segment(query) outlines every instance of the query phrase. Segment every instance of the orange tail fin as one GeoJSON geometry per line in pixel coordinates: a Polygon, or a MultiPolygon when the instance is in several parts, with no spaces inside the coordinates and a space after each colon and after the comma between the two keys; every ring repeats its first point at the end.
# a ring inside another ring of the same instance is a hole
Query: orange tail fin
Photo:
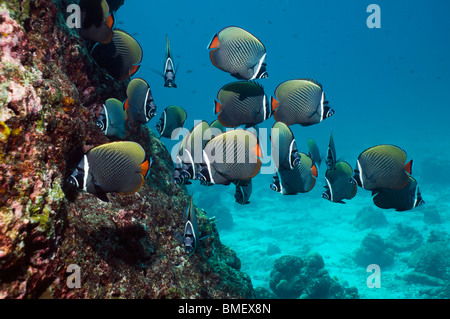
{"type": "Polygon", "coordinates": [[[222,104],[221,104],[217,101],[215,101],[215,114],[217,114],[222,111],[222,104]]]}
{"type": "Polygon", "coordinates": [[[123,105],[123,109],[126,111],[129,107],[129,104],[128,99],[126,99],[123,105]]]}
{"type": "Polygon", "coordinates": [[[130,76],[132,76],[136,74],[140,67],[140,65],[133,65],[130,70],[130,76]]]}
{"type": "Polygon", "coordinates": [[[411,176],[412,174],[412,168],[413,160],[411,160],[405,165],[405,169],[411,176]]]}
{"type": "Polygon", "coordinates": [[[271,106],[272,112],[276,110],[278,107],[278,101],[273,97],[271,97],[271,106]]]}
{"type": "Polygon", "coordinates": [[[260,143],[256,144],[255,148],[255,152],[256,156],[260,157],[261,158],[263,157],[263,153],[260,145],[258,144],[260,143]]]}
{"type": "Polygon", "coordinates": [[[311,169],[312,169],[312,173],[317,179],[318,175],[318,170],[316,165],[313,165],[311,169]]]}
{"type": "Polygon", "coordinates": [[[151,163],[150,159],[145,161],[141,164],[141,174],[146,178],[147,178],[150,172],[150,169],[151,163]]]}
{"type": "Polygon", "coordinates": [[[111,29],[113,28],[115,21],[114,15],[111,13],[110,13],[106,20],[107,26],[111,29]]]}
{"type": "Polygon", "coordinates": [[[218,48],[219,44],[219,39],[217,34],[216,34],[211,41],[208,46],[208,49],[211,49],[218,48]]]}

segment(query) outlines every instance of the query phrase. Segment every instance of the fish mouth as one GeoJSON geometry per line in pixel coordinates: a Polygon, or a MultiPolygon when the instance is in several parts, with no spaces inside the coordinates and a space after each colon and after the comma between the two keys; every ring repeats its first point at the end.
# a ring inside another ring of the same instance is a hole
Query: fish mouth
{"type": "Polygon", "coordinates": [[[185,252],[188,254],[190,254],[194,252],[194,250],[193,246],[189,245],[186,245],[185,248],[185,252]]]}
{"type": "Polygon", "coordinates": [[[97,119],[96,123],[97,127],[103,132],[105,132],[107,128],[107,123],[106,118],[102,115],[97,119]]]}
{"type": "Polygon", "coordinates": [[[156,114],[156,112],[157,106],[155,105],[153,100],[149,100],[146,105],[146,112],[148,121],[152,119],[156,114]]]}
{"type": "Polygon", "coordinates": [[[265,71],[262,73],[261,74],[258,78],[259,79],[269,78],[268,77],[269,75],[267,71],[265,71]]]}
{"type": "Polygon", "coordinates": [[[265,61],[266,54],[264,54],[259,63],[255,66],[256,70],[255,71],[256,74],[254,75],[253,79],[258,79],[267,78],[268,76],[266,69],[267,64],[263,61],[265,61]]]}
{"type": "Polygon", "coordinates": [[[330,108],[326,114],[326,118],[333,116],[335,113],[334,109],[330,108]]]}
{"type": "Polygon", "coordinates": [[[194,249],[195,241],[195,240],[193,236],[191,235],[186,235],[184,243],[185,245],[185,252],[188,254],[190,254],[194,252],[195,248],[194,249]]]}
{"type": "Polygon", "coordinates": [[[174,81],[174,79],[167,79],[165,82],[164,86],[170,88],[177,88],[177,86],[174,81]]]}
{"type": "Polygon", "coordinates": [[[205,175],[200,172],[198,172],[196,176],[196,179],[200,181],[200,184],[204,186],[208,186],[212,185],[212,184],[205,175]]]}
{"type": "Polygon", "coordinates": [[[206,185],[208,183],[207,179],[203,174],[199,173],[198,173],[196,177],[200,182],[202,185],[206,185]]]}

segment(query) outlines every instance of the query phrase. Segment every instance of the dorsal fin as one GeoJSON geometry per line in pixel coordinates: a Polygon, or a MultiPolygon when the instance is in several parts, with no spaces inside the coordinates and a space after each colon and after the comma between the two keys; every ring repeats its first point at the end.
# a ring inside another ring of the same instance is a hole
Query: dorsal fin
{"type": "Polygon", "coordinates": [[[323,87],[321,83],[316,80],[315,80],[311,78],[301,78],[300,80],[308,81],[317,85],[323,90],[323,87]]]}

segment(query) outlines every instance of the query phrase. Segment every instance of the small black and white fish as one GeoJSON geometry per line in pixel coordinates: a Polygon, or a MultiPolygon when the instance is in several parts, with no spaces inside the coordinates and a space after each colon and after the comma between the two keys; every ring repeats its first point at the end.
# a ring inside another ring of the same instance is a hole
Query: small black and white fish
{"type": "Polygon", "coordinates": [[[186,219],[183,238],[184,247],[187,254],[191,255],[196,251],[198,241],[200,240],[199,235],[197,215],[197,210],[193,203],[193,196],[191,196],[189,205],[186,211],[186,219]]]}
{"type": "Polygon", "coordinates": [[[166,57],[165,61],[163,74],[164,80],[164,86],[170,88],[177,88],[177,86],[175,82],[176,71],[171,53],[168,35],[166,35],[166,57]]]}
{"type": "Polygon", "coordinates": [[[135,78],[128,84],[127,89],[127,98],[123,104],[123,109],[127,112],[130,123],[140,123],[144,124],[148,122],[156,115],[156,111],[157,107],[155,104],[149,84],[144,80],[140,78],[135,78]]]}
{"type": "Polygon", "coordinates": [[[212,49],[210,52],[210,59],[214,66],[221,70],[229,73],[234,77],[238,79],[249,80],[264,78],[268,76],[265,63],[266,53],[265,47],[260,40],[246,30],[233,26],[225,28],[215,35],[208,45],[208,49],[212,49]]]}
{"type": "Polygon", "coordinates": [[[321,84],[313,80],[305,79],[298,79],[294,80],[289,80],[282,83],[275,89],[275,97],[272,97],[271,103],[271,107],[275,120],[283,122],[289,126],[295,124],[299,124],[303,126],[310,126],[321,122],[334,114],[334,110],[330,108],[321,84]]]}
{"type": "Polygon", "coordinates": [[[124,139],[127,136],[128,132],[127,114],[122,107],[122,102],[114,98],[109,98],[105,103],[102,108],[100,115],[97,120],[96,124],[105,135],[109,137],[116,137],[120,139],[124,139]]]}
{"type": "Polygon", "coordinates": [[[182,107],[172,105],[166,108],[162,114],[156,126],[157,131],[161,134],[162,137],[171,138],[173,131],[183,127],[187,117],[187,113],[182,107]]]}
{"type": "Polygon", "coordinates": [[[142,186],[150,171],[151,159],[146,159],[146,155],[144,149],[138,143],[126,141],[115,142],[107,143],[94,148],[87,152],[79,163],[77,167],[69,178],[68,183],[72,186],[95,195],[100,199],[107,202],[108,201],[107,193],[115,192],[123,194],[131,194],[137,192],[142,186]]]}

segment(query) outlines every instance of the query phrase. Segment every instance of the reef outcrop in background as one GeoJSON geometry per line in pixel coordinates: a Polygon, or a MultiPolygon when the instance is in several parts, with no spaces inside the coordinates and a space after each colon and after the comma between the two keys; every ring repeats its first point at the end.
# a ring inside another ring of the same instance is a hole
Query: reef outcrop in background
{"type": "MultiPolygon", "coordinates": [[[[79,154],[109,141],[94,123],[106,98],[125,99],[126,82],[116,81],[95,63],[89,55],[88,47],[75,30],[65,26],[65,12],[69,1],[34,0],[14,1],[0,0],[0,287],[0,298],[253,298],[254,291],[249,277],[240,271],[240,261],[232,250],[221,244],[215,224],[200,209],[199,222],[201,234],[211,236],[202,241],[201,248],[195,255],[188,257],[176,237],[177,233],[183,232],[185,211],[188,204],[186,190],[172,182],[172,161],[166,148],[145,126],[133,128],[130,139],[140,143],[153,159],[150,178],[138,193],[131,195],[112,195],[109,203],[100,202],[95,196],[85,193],[75,194],[66,192],[62,183],[79,160],[79,154]],[[70,288],[66,283],[72,273],[67,271],[70,264],[80,268],[80,288],[70,288]]],[[[122,1],[115,1],[113,6],[120,6],[122,1]]]]}
{"type": "Polygon", "coordinates": [[[319,253],[312,252],[304,258],[290,255],[285,255],[277,259],[274,264],[274,267],[270,275],[270,287],[275,294],[280,298],[292,299],[296,298],[307,299],[355,299],[359,298],[357,289],[354,287],[344,287],[338,282],[336,278],[331,278],[328,272],[324,267],[325,265],[322,257],[319,253]]]}

